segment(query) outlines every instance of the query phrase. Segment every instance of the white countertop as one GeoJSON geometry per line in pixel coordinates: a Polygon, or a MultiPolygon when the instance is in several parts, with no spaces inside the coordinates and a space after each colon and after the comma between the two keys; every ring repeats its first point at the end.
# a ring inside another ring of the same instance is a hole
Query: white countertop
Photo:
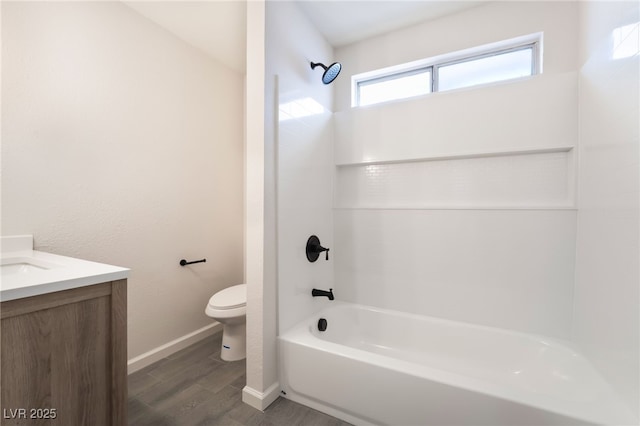
{"type": "Polygon", "coordinates": [[[94,262],[28,249],[29,244],[32,248],[32,236],[19,236],[17,237],[3,237],[1,261],[2,265],[2,274],[0,282],[0,301],[6,301],[91,285],[127,278],[130,269],[94,262]]]}

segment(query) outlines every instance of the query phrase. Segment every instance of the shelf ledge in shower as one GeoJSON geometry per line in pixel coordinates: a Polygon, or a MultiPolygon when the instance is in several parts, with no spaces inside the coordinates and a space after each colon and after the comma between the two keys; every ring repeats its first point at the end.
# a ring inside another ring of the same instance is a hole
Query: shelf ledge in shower
{"type": "Polygon", "coordinates": [[[347,206],[333,207],[333,210],[472,210],[511,211],[515,210],[552,211],[577,211],[576,206],[445,206],[447,205],[439,206],[381,206],[347,206]]]}
{"type": "Polygon", "coordinates": [[[420,162],[480,158],[525,155],[543,154],[565,152],[570,152],[576,147],[572,145],[567,146],[545,147],[511,150],[489,151],[485,151],[461,153],[455,153],[414,158],[382,160],[377,160],[354,162],[337,163],[335,167],[353,167],[374,165],[393,164],[420,162]]]}

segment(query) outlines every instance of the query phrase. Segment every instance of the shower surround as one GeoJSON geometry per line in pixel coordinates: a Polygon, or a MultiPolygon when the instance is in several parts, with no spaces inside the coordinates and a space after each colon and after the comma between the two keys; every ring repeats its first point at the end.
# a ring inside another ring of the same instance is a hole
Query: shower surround
{"type": "MultiPolygon", "coordinates": [[[[629,410],[637,417],[637,382],[618,375],[623,366],[633,369],[631,357],[638,357],[637,337],[633,336],[633,326],[620,321],[612,342],[617,347],[624,337],[630,354],[617,369],[603,359],[616,351],[581,318],[573,316],[576,291],[584,296],[579,307],[599,304],[575,277],[578,206],[577,198],[579,131],[580,70],[577,66],[584,25],[596,6],[571,2],[496,2],[335,49],[328,45],[294,3],[267,3],[267,52],[275,52],[267,67],[269,92],[277,99],[275,138],[275,176],[277,184],[278,324],[280,355],[280,384],[289,397],[358,423],[393,423],[392,419],[357,410],[308,393],[310,382],[324,380],[330,385],[356,367],[349,363],[377,364],[381,355],[322,339],[313,330],[321,312],[335,304],[348,301],[357,311],[362,304],[401,317],[437,318],[457,322],[466,331],[467,341],[482,340],[478,327],[496,327],[523,337],[519,341],[547,336],[577,354],[606,355],[591,366],[591,357],[583,362],[589,368],[573,370],[576,383],[590,375],[613,386],[610,394],[627,404],[608,419],[629,410]],[[382,67],[540,31],[544,32],[544,74],[527,79],[361,108],[350,109],[350,75],[382,67]],[[308,60],[343,63],[342,73],[331,86],[324,86],[308,68],[308,60]],[[331,258],[310,264],[305,258],[304,243],[314,233],[331,249],[331,258]],[[336,369],[312,379],[296,370],[301,357],[336,369]],[[337,301],[311,297],[311,288],[333,288],[337,301]],[[576,329],[588,345],[573,345],[576,329]],[[432,40],[421,46],[414,40],[432,40]]],[[[458,382],[462,403],[487,397],[466,393],[467,386],[458,382]]],[[[638,10],[615,11],[615,3],[609,13],[631,19],[638,10]]],[[[625,309],[626,318],[639,316],[637,307],[625,309]]],[[[559,368],[558,357],[546,364],[548,371],[559,368]]],[[[627,278],[611,285],[632,288],[627,278]]],[[[594,423],[607,423],[606,417],[590,417],[594,423]]],[[[348,341],[364,340],[364,336],[353,333],[348,341]]],[[[397,371],[395,360],[382,369],[397,371]]],[[[440,366],[420,364],[427,370],[439,370],[440,366]]],[[[420,410],[420,403],[402,405],[420,410]]],[[[631,192],[637,196],[637,178],[631,192]]],[[[637,96],[628,102],[637,106],[637,96]]],[[[426,351],[420,358],[431,359],[426,351]]]]}

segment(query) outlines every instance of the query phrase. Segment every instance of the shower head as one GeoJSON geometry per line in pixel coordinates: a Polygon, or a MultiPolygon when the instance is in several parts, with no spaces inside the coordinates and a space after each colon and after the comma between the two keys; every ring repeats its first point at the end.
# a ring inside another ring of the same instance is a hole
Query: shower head
{"type": "Polygon", "coordinates": [[[311,62],[311,68],[314,69],[318,66],[321,66],[325,71],[322,77],[322,82],[325,84],[330,84],[337,77],[341,70],[341,63],[335,62],[328,67],[321,63],[315,63],[311,62]]]}

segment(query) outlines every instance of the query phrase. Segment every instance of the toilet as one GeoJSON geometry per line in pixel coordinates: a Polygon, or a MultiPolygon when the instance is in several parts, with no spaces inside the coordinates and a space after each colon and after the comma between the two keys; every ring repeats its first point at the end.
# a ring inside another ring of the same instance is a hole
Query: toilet
{"type": "Polygon", "coordinates": [[[209,300],[205,312],[208,316],[223,324],[223,332],[221,352],[221,359],[227,361],[236,361],[246,358],[246,284],[240,284],[222,290],[213,295],[209,300]]]}

